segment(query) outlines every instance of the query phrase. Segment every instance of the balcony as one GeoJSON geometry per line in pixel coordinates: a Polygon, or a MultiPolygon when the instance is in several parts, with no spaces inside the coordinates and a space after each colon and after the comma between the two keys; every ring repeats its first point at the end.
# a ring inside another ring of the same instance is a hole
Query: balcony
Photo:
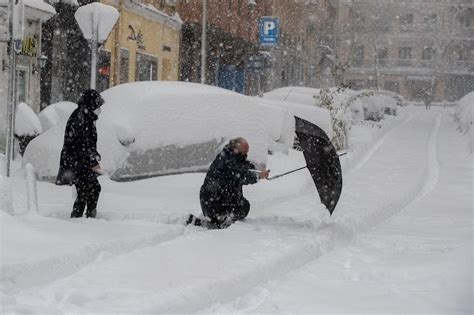
{"type": "Polygon", "coordinates": [[[474,27],[465,27],[457,26],[451,29],[451,35],[456,37],[467,38],[473,40],[474,40],[474,27]]]}

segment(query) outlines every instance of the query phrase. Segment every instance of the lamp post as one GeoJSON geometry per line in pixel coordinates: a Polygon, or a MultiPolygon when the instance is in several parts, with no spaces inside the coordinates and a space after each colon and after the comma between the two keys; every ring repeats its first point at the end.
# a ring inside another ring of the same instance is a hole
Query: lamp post
{"type": "Polygon", "coordinates": [[[114,7],[96,2],[78,8],[74,16],[79,25],[84,37],[89,41],[91,48],[91,65],[90,86],[91,90],[96,88],[97,60],[97,53],[98,45],[105,42],[117,21],[119,17],[119,12],[114,7]]]}
{"type": "Polygon", "coordinates": [[[206,70],[207,48],[206,46],[207,42],[207,0],[203,0],[202,13],[202,26],[201,47],[201,84],[205,84],[206,82],[206,70]]]}

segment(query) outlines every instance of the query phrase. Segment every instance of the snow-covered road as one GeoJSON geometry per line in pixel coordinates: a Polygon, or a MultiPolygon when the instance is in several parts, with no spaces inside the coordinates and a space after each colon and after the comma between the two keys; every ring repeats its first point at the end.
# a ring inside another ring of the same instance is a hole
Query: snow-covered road
{"type": "MultiPolygon", "coordinates": [[[[250,218],[225,230],[206,231],[195,227],[185,228],[178,224],[187,212],[199,213],[197,194],[204,175],[196,174],[166,177],[129,184],[106,182],[99,209],[103,209],[100,220],[67,220],[71,189],[41,183],[39,189],[42,217],[30,215],[20,218],[1,215],[7,232],[2,232],[2,296],[3,312],[64,313],[190,313],[255,312],[259,313],[290,312],[421,312],[470,313],[472,309],[472,171],[471,160],[447,110],[426,112],[410,108],[405,118],[394,124],[365,154],[354,160],[352,170],[347,168],[342,198],[332,218],[321,205],[307,173],[302,172],[274,182],[255,185],[246,191],[253,205],[250,218]]],[[[304,162],[298,152],[292,152],[288,159],[273,160],[275,169],[289,169],[304,162]]],[[[15,201],[21,208],[22,199],[20,190],[15,201]]]]}

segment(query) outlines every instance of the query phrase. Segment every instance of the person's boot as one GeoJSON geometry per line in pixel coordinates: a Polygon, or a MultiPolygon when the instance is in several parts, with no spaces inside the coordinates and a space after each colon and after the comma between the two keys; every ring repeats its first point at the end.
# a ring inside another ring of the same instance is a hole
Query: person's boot
{"type": "Polygon", "coordinates": [[[71,218],[79,218],[83,216],[83,213],[75,210],[74,209],[71,213],[71,218]]]}
{"type": "Polygon", "coordinates": [[[192,214],[191,213],[185,223],[186,226],[189,225],[201,226],[202,224],[201,219],[197,217],[192,214]]]}
{"type": "Polygon", "coordinates": [[[91,209],[93,210],[87,210],[86,215],[87,218],[96,218],[97,214],[97,210],[95,209],[91,209]]]}

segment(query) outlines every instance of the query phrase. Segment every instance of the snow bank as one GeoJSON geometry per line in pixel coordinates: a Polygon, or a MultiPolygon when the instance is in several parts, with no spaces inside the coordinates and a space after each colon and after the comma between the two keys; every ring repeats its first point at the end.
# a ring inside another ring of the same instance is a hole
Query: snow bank
{"type": "Polygon", "coordinates": [[[0,213],[3,212],[10,213],[8,214],[13,214],[13,203],[11,187],[10,179],[1,174],[0,175],[0,213]]]}
{"type": "Polygon", "coordinates": [[[19,103],[16,108],[15,125],[15,134],[18,136],[35,136],[42,133],[43,131],[41,124],[38,118],[34,112],[27,104],[23,103],[19,103]]]}
{"type": "Polygon", "coordinates": [[[470,148],[470,152],[473,153],[474,151],[474,130],[472,126],[474,118],[473,120],[474,95],[473,91],[462,98],[459,102],[459,104],[456,109],[455,118],[459,125],[459,129],[465,134],[469,134],[470,148]]]}
{"type": "Polygon", "coordinates": [[[46,12],[52,15],[55,15],[56,13],[56,9],[55,11],[54,7],[47,3],[46,3],[42,0],[24,0],[24,5],[29,7],[35,9],[46,12]]]}
{"type": "MultiPolygon", "coordinates": [[[[288,112],[279,108],[272,108],[260,105],[252,98],[220,88],[185,82],[153,82],[128,83],[114,87],[101,93],[106,101],[97,124],[98,132],[98,148],[102,156],[102,165],[105,171],[114,177],[123,178],[137,174],[148,176],[186,171],[206,169],[224,143],[231,138],[241,136],[246,138],[250,145],[249,159],[260,165],[266,164],[268,150],[283,151],[292,146],[294,127],[293,119],[288,112]]],[[[25,154],[25,162],[31,162],[38,171],[41,178],[53,178],[57,173],[60,153],[64,138],[65,121],[62,121],[31,142],[25,154]]],[[[47,126],[51,126],[58,120],[51,114],[43,113],[42,118],[47,126]]]]}
{"type": "Polygon", "coordinates": [[[38,117],[42,127],[43,131],[45,131],[57,125],[62,121],[66,121],[77,106],[75,103],[69,102],[57,102],[59,103],[52,104],[48,106],[39,113],[38,112],[38,117]]]}

